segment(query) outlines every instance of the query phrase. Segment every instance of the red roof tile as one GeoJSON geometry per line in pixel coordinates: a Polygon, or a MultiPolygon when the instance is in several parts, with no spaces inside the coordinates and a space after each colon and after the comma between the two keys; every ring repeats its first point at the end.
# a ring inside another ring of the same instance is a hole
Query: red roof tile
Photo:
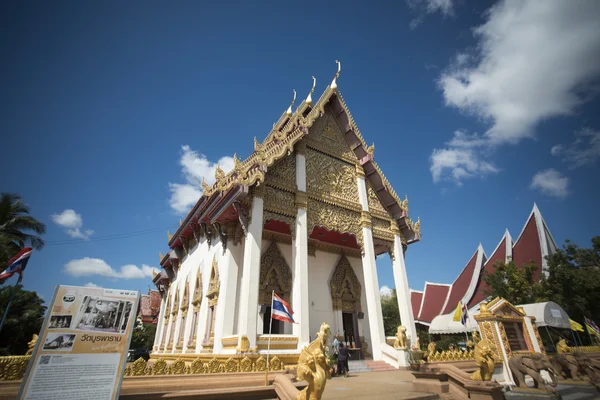
{"type": "Polygon", "coordinates": [[[542,257],[541,246],[536,223],[535,214],[534,216],[533,212],[523,231],[513,247],[513,259],[516,265],[520,267],[533,261],[538,268],[534,276],[537,282],[540,277],[542,269],[542,257]]]}
{"type": "Polygon", "coordinates": [[[416,319],[418,316],[423,296],[423,292],[415,291],[411,291],[411,303],[413,311],[413,317],[416,319]]]}
{"type": "Polygon", "coordinates": [[[417,319],[422,322],[430,323],[433,319],[435,317],[440,314],[445,303],[450,287],[449,285],[446,285],[434,283],[426,283],[420,313],[417,319]]]}
{"type": "Polygon", "coordinates": [[[480,274],[478,282],[474,293],[471,299],[468,304],[469,309],[486,298],[488,296],[484,293],[489,289],[487,285],[483,279],[484,274],[488,272],[492,272],[494,264],[498,261],[504,262],[506,258],[506,234],[494,252],[486,262],[480,274]]]}
{"type": "Polygon", "coordinates": [[[476,269],[478,250],[474,254],[465,267],[459,276],[452,285],[446,306],[443,312],[445,314],[450,312],[455,309],[458,303],[465,295],[473,279],[473,276],[476,269]]]}

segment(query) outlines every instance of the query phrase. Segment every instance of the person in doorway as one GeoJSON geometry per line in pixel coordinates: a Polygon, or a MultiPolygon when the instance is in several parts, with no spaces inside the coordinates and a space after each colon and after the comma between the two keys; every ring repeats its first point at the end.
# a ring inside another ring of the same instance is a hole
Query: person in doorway
{"type": "Polygon", "coordinates": [[[344,346],[343,342],[339,342],[338,357],[338,361],[337,366],[338,374],[344,374],[345,377],[348,377],[349,370],[348,367],[348,360],[350,355],[348,349],[344,346]]]}

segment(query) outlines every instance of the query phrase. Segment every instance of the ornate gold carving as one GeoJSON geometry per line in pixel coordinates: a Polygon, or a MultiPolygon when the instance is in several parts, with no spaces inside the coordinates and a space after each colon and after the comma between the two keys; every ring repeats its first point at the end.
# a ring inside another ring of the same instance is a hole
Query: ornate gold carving
{"type": "Polygon", "coordinates": [[[284,369],[284,367],[282,361],[276,356],[269,360],[269,371],[279,371],[284,369]]]}
{"type": "Polygon", "coordinates": [[[366,149],[366,152],[372,157],[374,157],[375,146],[374,143],[366,149]]]}
{"type": "Polygon", "coordinates": [[[264,198],[265,190],[265,186],[263,185],[254,185],[252,189],[252,195],[255,196],[253,197],[264,198]]]}
{"type": "Polygon", "coordinates": [[[407,347],[407,342],[406,327],[399,325],[397,328],[396,339],[394,342],[393,347],[397,349],[406,349],[407,347]]]}
{"type": "Polygon", "coordinates": [[[292,281],[292,277],[290,268],[275,242],[272,242],[267,250],[261,257],[260,277],[259,286],[259,304],[271,304],[272,289],[285,300],[289,300],[291,291],[292,281]]]}
{"type": "Polygon", "coordinates": [[[309,199],[308,204],[308,234],[310,235],[316,225],[323,226],[331,230],[335,230],[342,233],[349,233],[354,234],[361,249],[364,248],[362,233],[362,228],[360,224],[360,213],[336,206],[309,199]]]}
{"type": "Polygon", "coordinates": [[[191,373],[194,374],[200,374],[204,372],[204,365],[200,357],[197,357],[191,364],[191,373]]]}
{"type": "Polygon", "coordinates": [[[307,142],[308,148],[313,148],[329,155],[343,160],[352,164],[356,163],[357,159],[347,143],[335,119],[327,107],[324,115],[317,119],[313,126],[310,128],[307,142]]]}
{"type": "Polygon", "coordinates": [[[283,158],[275,163],[272,167],[270,167],[265,177],[265,183],[276,188],[289,191],[295,191],[297,186],[296,183],[296,157],[292,154],[283,158]]]}
{"type": "Polygon", "coordinates": [[[306,155],[306,148],[307,150],[306,144],[306,140],[302,140],[298,142],[297,142],[295,146],[295,152],[298,154],[302,155],[306,155]]]}
{"type": "Polygon", "coordinates": [[[143,358],[139,358],[132,364],[131,373],[132,376],[143,376],[146,369],[147,363],[143,358]]]}
{"type": "Polygon", "coordinates": [[[241,353],[245,353],[249,351],[250,347],[250,342],[247,336],[246,335],[242,335],[239,340],[239,345],[237,349],[237,352],[241,353]]]}
{"type": "Polygon", "coordinates": [[[308,254],[313,256],[316,255],[316,250],[332,253],[338,255],[343,253],[348,256],[355,257],[361,257],[361,250],[353,247],[347,247],[335,244],[324,242],[319,241],[314,239],[308,239],[308,254]]]}
{"type": "Polygon", "coordinates": [[[408,197],[409,196],[405,195],[405,200],[403,200],[400,204],[401,209],[405,211],[408,215],[409,210],[408,201],[408,197]]]}
{"type": "Polygon", "coordinates": [[[357,176],[364,179],[365,178],[365,174],[364,169],[361,164],[355,164],[356,172],[357,176]]]}
{"type": "Polygon", "coordinates": [[[289,192],[270,187],[266,187],[265,192],[264,210],[292,217],[296,217],[297,211],[295,205],[295,197],[294,193],[289,192]]]}
{"type": "Polygon", "coordinates": [[[184,293],[182,301],[180,308],[182,311],[186,311],[188,309],[189,305],[189,284],[186,279],[184,282],[184,293]]]}
{"type": "Polygon", "coordinates": [[[451,350],[446,351],[438,352],[428,352],[427,362],[450,362],[472,360],[475,358],[473,351],[451,350]]]}
{"type": "Polygon", "coordinates": [[[239,371],[239,367],[238,362],[232,357],[230,357],[226,360],[225,365],[225,371],[228,373],[238,372],[239,371]]]}
{"type": "Polygon", "coordinates": [[[266,359],[262,356],[261,356],[256,360],[255,365],[255,371],[265,371],[266,369],[266,359]]]}
{"type": "Polygon", "coordinates": [[[252,372],[253,368],[252,366],[252,362],[248,356],[247,356],[243,358],[240,363],[240,372],[252,372]]]}
{"type": "Polygon", "coordinates": [[[166,375],[167,373],[167,364],[165,360],[161,358],[158,359],[158,360],[153,363],[153,369],[152,374],[155,375],[166,375]]]}
{"type": "Polygon", "coordinates": [[[175,298],[174,303],[171,314],[174,318],[178,313],[179,309],[179,289],[176,285],[174,288],[175,292],[175,298]]]}
{"type": "Polygon", "coordinates": [[[308,198],[307,193],[303,191],[298,190],[296,191],[295,200],[295,204],[296,208],[298,208],[307,209],[308,205],[308,198]]]}
{"type": "Polygon", "coordinates": [[[362,227],[371,227],[372,223],[371,219],[371,215],[366,211],[362,211],[361,214],[360,223],[362,227]]]}
{"type": "Polygon", "coordinates": [[[369,210],[373,215],[377,217],[386,219],[390,219],[389,214],[379,199],[376,193],[369,182],[367,182],[367,194],[368,206],[369,210]]]}
{"type": "MultiPolygon", "coordinates": [[[[470,379],[478,381],[491,381],[494,372],[495,364],[494,357],[494,353],[488,344],[488,342],[483,340],[477,340],[475,343],[475,348],[474,352],[476,364],[480,367],[470,377],[470,379]]],[[[474,341],[477,339],[474,334],[474,341]]]]}
{"type": "Polygon", "coordinates": [[[13,381],[22,379],[26,371],[31,356],[27,355],[23,356],[6,356],[0,357],[0,381],[13,381]]]}
{"type": "Polygon", "coordinates": [[[209,300],[209,306],[215,306],[218,302],[218,298],[220,287],[219,273],[217,261],[216,256],[214,256],[213,259],[211,273],[208,290],[206,296],[209,300]]]}
{"type": "Polygon", "coordinates": [[[394,235],[391,229],[392,225],[393,225],[392,221],[378,218],[372,218],[372,226],[373,236],[380,239],[391,242],[393,243],[394,239],[394,235]]]}
{"type": "Polygon", "coordinates": [[[291,244],[292,242],[292,236],[288,235],[278,232],[273,231],[263,230],[263,240],[274,242],[287,244],[291,244]]]}
{"type": "Polygon", "coordinates": [[[213,357],[208,363],[208,372],[211,373],[218,373],[219,371],[220,364],[218,359],[215,357],[213,357]]]}
{"type": "Polygon", "coordinates": [[[361,285],[348,260],[345,255],[342,255],[335,269],[332,277],[330,281],[330,289],[334,310],[354,311],[361,312],[361,285]]]}
{"type": "Polygon", "coordinates": [[[194,292],[192,300],[192,304],[197,308],[199,308],[201,304],[202,300],[202,278],[200,269],[198,269],[194,288],[194,292]]]}
{"type": "Polygon", "coordinates": [[[173,362],[171,366],[172,372],[174,374],[183,374],[185,371],[185,362],[180,358],[177,359],[177,360],[173,362]]]}
{"type": "Polygon", "coordinates": [[[31,341],[28,342],[28,349],[26,353],[26,355],[32,355],[36,345],[39,337],[37,334],[33,334],[32,337],[31,341]]]}
{"type": "Polygon", "coordinates": [[[360,206],[355,166],[346,163],[337,159],[313,150],[308,150],[307,155],[306,168],[307,188],[311,195],[318,195],[324,199],[335,203],[339,202],[356,204],[360,206]]]}

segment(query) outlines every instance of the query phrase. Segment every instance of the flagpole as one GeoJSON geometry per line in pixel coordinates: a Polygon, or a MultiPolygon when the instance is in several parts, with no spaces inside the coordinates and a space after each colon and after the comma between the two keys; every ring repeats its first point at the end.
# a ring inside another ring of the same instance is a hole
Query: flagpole
{"type": "Polygon", "coordinates": [[[12,292],[10,297],[5,311],[1,321],[0,324],[0,333],[7,317],[12,301],[13,301],[16,290],[16,286],[20,284],[22,279],[22,275],[19,274],[19,278],[17,282],[12,288],[12,292]]]}
{"type": "Polygon", "coordinates": [[[274,289],[272,292],[271,311],[269,329],[269,336],[268,340],[267,357],[266,361],[265,380],[265,386],[268,386],[268,380],[269,362],[271,335],[272,327],[273,303],[274,293],[274,289]]]}
{"type": "Polygon", "coordinates": [[[594,344],[594,342],[591,335],[587,317],[584,317],[584,322],[586,330],[588,334],[588,336],[590,340],[590,346],[593,346],[594,344]]]}

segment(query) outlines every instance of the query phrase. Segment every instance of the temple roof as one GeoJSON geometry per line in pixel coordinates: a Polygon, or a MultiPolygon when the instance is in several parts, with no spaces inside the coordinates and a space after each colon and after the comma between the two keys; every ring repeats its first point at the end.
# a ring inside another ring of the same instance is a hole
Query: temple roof
{"type": "MultiPolygon", "coordinates": [[[[398,196],[374,159],[374,145],[369,147],[355,123],[337,87],[336,80],[340,70],[332,83],[323,93],[317,103],[313,105],[309,95],[293,113],[291,107],[283,114],[262,143],[254,137],[254,150],[248,158],[241,160],[234,154],[234,169],[227,173],[217,167],[215,174],[216,182],[211,186],[202,181],[203,194],[169,241],[169,247],[173,249],[182,245],[181,238],[191,236],[193,224],[214,224],[232,204],[248,195],[250,187],[264,182],[267,169],[294,150],[294,146],[308,134],[310,128],[316,120],[325,114],[325,107],[331,110],[357,163],[363,167],[367,181],[373,189],[383,206],[397,225],[408,245],[420,240],[420,221],[413,222],[408,214],[408,200],[401,201],[398,196]]],[[[237,207],[230,217],[237,218],[237,207]]],[[[169,260],[166,255],[161,264],[169,260]]]]}
{"type": "Polygon", "coordinates": [[[516,242],[513,243],[510,233],[507,229],[489,258],[487,258],[481,244],[461,272],[452,285],[426,282],[422,296],[416,296],[419,292],[411,290],[411,298],[413,310],[419,310],[415,314],[415,321],[428,326],[437,315],[452,313],[459,301],[468,304],[468,308],[472,308],[488,297],[486,292],[488,288],[483,278],[484,272],[493,272],[495,263],[499,261],[507,262],[512,258],[519,268],[534,261],[538,268],[534,279],[539,280],[542,273],[547,267],[546,256],[553,254],[557,248],[556,244],[536,204],[535,204],[516,242]],[[443,304],[441,310],[439,304],[443,304]]]}

